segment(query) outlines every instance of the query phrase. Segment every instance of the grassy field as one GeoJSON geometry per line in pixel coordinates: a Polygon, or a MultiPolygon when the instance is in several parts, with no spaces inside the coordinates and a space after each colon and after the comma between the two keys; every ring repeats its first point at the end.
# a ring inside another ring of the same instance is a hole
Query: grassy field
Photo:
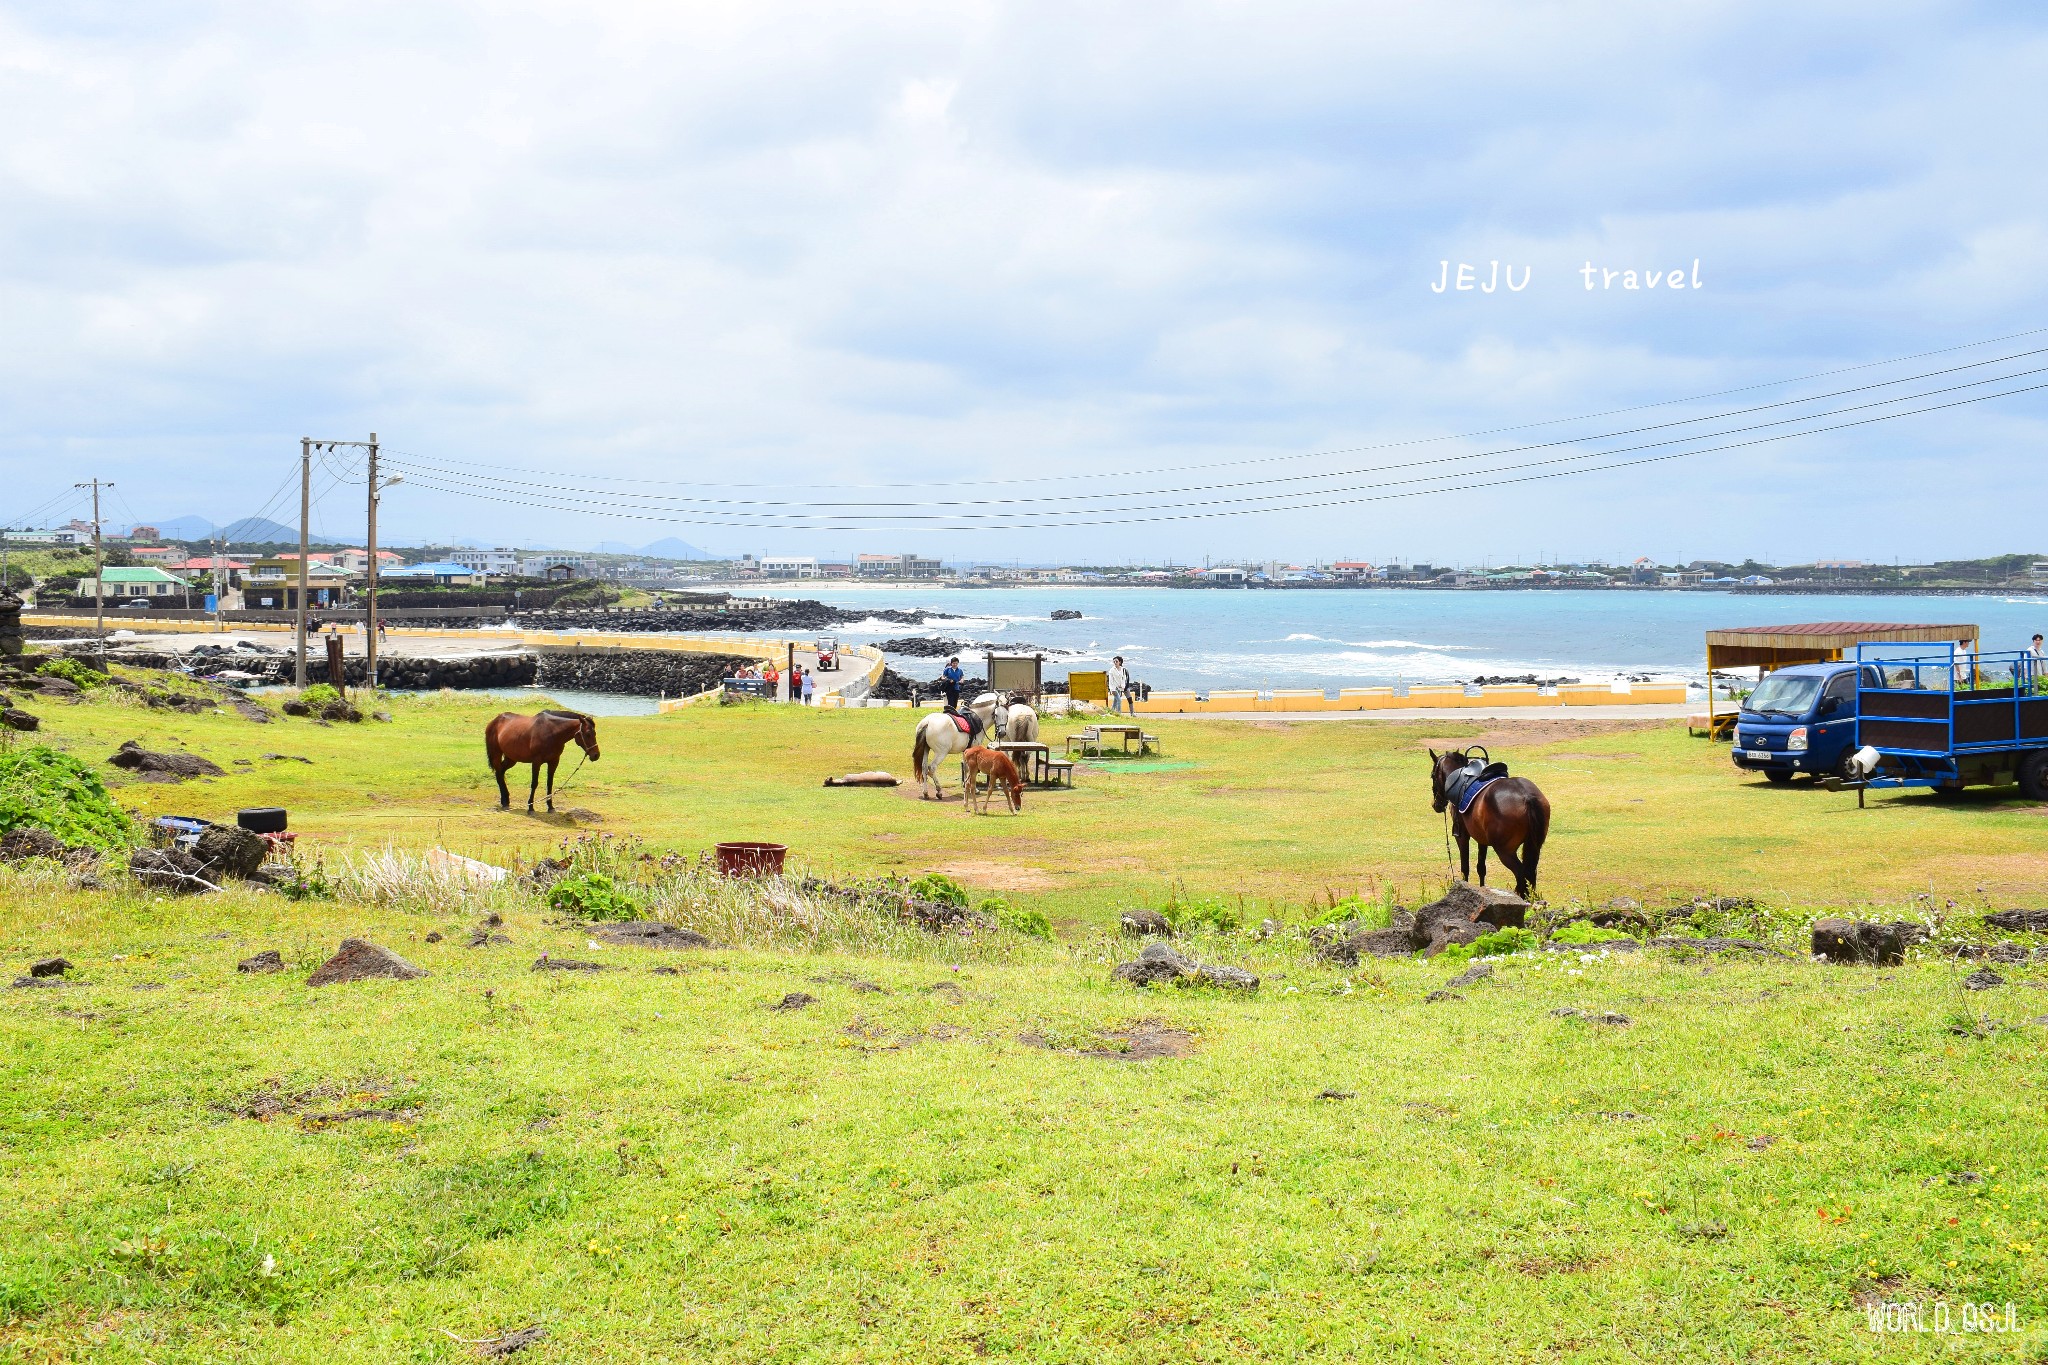
{"type": "MultiPolygon", "coordinates": [[[[1179,880],[1194,894],[1244,899],[1251,918],[1296,915],[1309,900],[1392,886],[1407,903],[1446,879],[1444,823],[1430,811],[1426,746],[1481,741],[1550,794],[1556,815],[1541,874],[1550,899],[1750,894],[1781,905],[1901,905],[1920,893],[1964,904],[2019,903],[2048,884],[2048,809],[1988,791],[1951,805],[1922,794],[1881,796],[1859,811],[1853,795],[1770,786],[1734,772],[1724,747],[1689,738],[1675,722],[1387,723],[1158,721],[1168,747],[1164,762],[1083,767],[1075,790],[1029,794],[1023,816],[963,817],[955,784],[945,805],[918,801],[912,789],[824,789],[825,776],[878,767],[907,777],[912,723],[907,712],[750,706],[601,721],[602,760],[564,771],[559,810],[584,809],[603,819],[584,828],[634,833],[658,847],[695,852],[723,839],[785,841],[797,862],[819,873],[948,870],[973,887],[1033,902],[1069,926],[1109,924],[1122,905],[1156,903],[1179,880]]],[[[523,811],[499,812],[482,753],[481,728],[507,702],[452,696],[393,702],[394,723],[327,727],[296,719],[258,726],[231,714],[191,717],[110,700],[45,710],[57,744],[95,761],[126,739],[191,749],[229,770],[231,776],[173,786],[130,785],[122,797],[144,812],[229,816],[240,805],[285,804],[310,848],[334,850],[432,846],[495,860],[538,856],[574,830],[523,811]],[[261,757],[279,751],[311,759],[311,766],[261,757]]],[[[1051,722],[1046,732],[1057,749],[1067,723],[1051,722]]]]}
{"type": "MultiPolygon", "coordinates": [[[[1172,724],[1168,766],[1083,772],[1079,791],[1028,798],[1024,817],[973,818],[890,791],[824,791],[825,774],[906,762],[902,714],[723,710],[601,724],[604,752],[560,801],[604,817],[578,829],[491,810],[476,735],[491,706],[447,698],[397,704],[389,727],[182,716],[106,700],[41,710],[57,743],[94,760],[128,737],[205,753],[236,776],[118,790],[137,809],[215,814],[275,802],[346,877],[339,901],[75,890],[51,863],[0,870],[0,937],[10,968],[61,951],[84,984],[0,994],[0,1349],[25,1360],[374,1362],[477,1359],[471,1341],[544,1326],[519,1361],[1895,1360],[2048,1358],[2043,1116],[2048,972],[2003,965],[2004,987],[1965,992],[1962,967],[1927,955],[1895,970],[1596,951],[1515,955],[1453,999],[1427,1000],[1457,969],[1402,960],[1343,970],[1316,962],[1302,934],[1196,936],[1188,951],[1261,973],[1257,994],[1128,987],[1107,974],[1132,948],[1106,932],[1119,905],[1158,904],[1174,883],[1291,921],[1331,891],[1394,889],[1408,902],[1444,878],[1420,746],[1484,726],[1172,724]],[[403,886],[376,894],[367,855],[436,845],[508,862],[597,829],[690,853],[719,838],[782,838],[811,870],[838,875],[940,868],[1053,914],[1060,938],[928,936],[890,926],[675,955],[601,946],[520,890],[403,886]],[[375,939],[431,974],[308,990],[304,979],[345,934],[375,939]],[[1918,1304],[1925,1332],[1872,1332],[1865,1301],[1918,1304]],[[599,973],[532,971],[542,952],[623,968],[599,973]],[[289,969],[242,976],[236,960],[274,947],[289,969]],[[510,943],[462,947],[489,911],[510,943]],[[1552,1013],[1618,1011],[1626,1025],[1552,1013]]],[[[1893,910],[2041,903],[2042,814],[2018,802],[1853,799],[1739,781],[1721,750],[1659,725],[1486,740],[1551,792],[1560,812],[1545,872],[1552,898],[1752,892],[1766,901],[1754,926],[1795,948],[1806,911],[1871,899],[1893,910]]]]}

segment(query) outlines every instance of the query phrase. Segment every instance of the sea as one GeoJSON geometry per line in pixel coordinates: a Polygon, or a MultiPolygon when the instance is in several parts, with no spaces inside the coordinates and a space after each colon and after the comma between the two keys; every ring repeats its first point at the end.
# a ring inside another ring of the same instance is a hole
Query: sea
{"type": "MultiPolygon", "coordinates": [[[[2048,630],[2048,595],[1989,594],[1977,596],[1742,595],[1699,591],[1446,590],[1299,590],[1042,587],[951,589],[935,586],[846,586],[805,581],[780,591],[741,589],[741,595],[816,599],[852,610],[922,607],[955,615],[915,628],[869,618],[836,629],[841,640],[868,644],[917,635],[1046,651],[1048,677],[1062,677],[1068,668],[1098,668],[1120,653],[1136,679],[1162,689],[1339,687],[1460,681],[1499,676],[1608,682],[1623,678],[1704,684],[1707,629],[1842,621],[1977,625],[1986,651],[2024,648],[2033,632],[2048,630]],[[1051,620],[1054,609],[1079,610],[1079,620],[1051,620]]],[[[937,675],[943,659],[890,658],[897,670],[918,679],[937,675]]]]}

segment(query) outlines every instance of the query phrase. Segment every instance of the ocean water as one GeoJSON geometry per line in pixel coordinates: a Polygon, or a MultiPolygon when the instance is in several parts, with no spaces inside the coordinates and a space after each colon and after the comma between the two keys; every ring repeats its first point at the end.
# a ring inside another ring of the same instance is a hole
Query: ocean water
{"type": "MultiPolygon", "coordinates": [[[[1831,621],[1976,624],[1987,650],[2024,648],[2031,633],[2048,629],[2048,595],[1951,597],[1745,596],[1724,593],[1583,591],[1231,590],[1042,587],[971,590],[805,584],[744,595],[814,598],[847,608],[930,608],[962,617],[911,628],[871,619],[838,629],[841,639],[866,644],[911,634],[1046,647],[1048,676],[1062,676],[1068,667],[1096,668],[1121,653],[1137,679],[1161,688],[1362,686],[1464,680],[1483,675],[1573,677],[1592,683],[1632,676],[1704,682],[1706,629],[1831,621]],[[1080,610],[1081,620],[1052,621],[1048,613],[1059,608],[1080,610]]],[[[918,658],[891,662],[914,677],[933,677],[943,661],[918,658]]]]}

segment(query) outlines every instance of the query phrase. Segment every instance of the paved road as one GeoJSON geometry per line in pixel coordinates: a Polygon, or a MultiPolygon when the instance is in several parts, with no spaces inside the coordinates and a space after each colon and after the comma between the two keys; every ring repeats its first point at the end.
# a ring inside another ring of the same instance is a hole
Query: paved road
{"type": "Polygon", "coordinates": [[[1344,712],[1295,712],[1277,711],[1143,714],[1136,718],[1146,724],[1209,719],[1308,722],[1370,721],[1377,722],[1483,720],[1490,721],[1592,721],[1681,719],[1703,712],[1704,705],[1636,705],[1474,708],[1423,708],[1344,712]]]}

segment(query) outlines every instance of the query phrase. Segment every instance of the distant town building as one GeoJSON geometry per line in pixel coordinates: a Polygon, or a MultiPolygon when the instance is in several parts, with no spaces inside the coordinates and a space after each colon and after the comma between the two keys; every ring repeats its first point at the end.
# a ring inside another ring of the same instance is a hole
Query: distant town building
{"type": "Polygon", "coordinates": [[[922,558],[913,553],[899,554],[877,554],[861,553],[855,559],[855,576],[865,578],[934,578],[940,575],[942,567],[940,560],[922,558]]]}
{"type": "Polygon", "coordinates": [[[157,527],[149,525],[138,525],[129,530],[128,537],[131,541],[145,541],[152,542],[161,538],[161,534],[157,527]]]}
{"type": "Polygon", "coordinates": [[[107,567],[99,579],[88,577],[80,579],[74,595],[81,597],[102,597],[106,599],[168,597],[190,594],[193,586],[186,580],[155,566],[141,567],[107,567]]]}
{"type": "Polygon", "coordinates": [[[764,556],[759,561],[760,573],[765,577],[808,579],[819,577],[819,563],[814,556],[764,556]]]}
{"type": "Polygon", "coordinates": [[[479,573],[467,565],[449,560],[443,560],[380,571],[380,577],[398,583],[461,587],[474,586],[479,573]]]}
{"type": "MultiPolygon", "coordinates": [[[[368,567],[368,554],[365,548],[346,548],[327,555],[326,560],[335,567],[354,575],[366,575],[368,567]]],[[[402,566],[404,561],[402,556],[392,551],[380,550],[377,556],[380,575],[393,568],[402,566]]]]}
{"type": "Polygon", "coordinates": [[[558,580],[574,579],[588,576],[588,567],[584,558],[578,555],[529,555],[521,557],[517,566],[517,572],[524,577],[558,580]]]}
{"type": "MultiPolygon", "coordinates": [[[[462,565],[475,573],[496,576],[512,576],[519,572],[520,553],[515,549],[502,547],[491,549],[472,549],[453,551],[446,556],[446,562],[462,565]]],[[[380,563],[380,574],[386,571],[380,563]]]]}

